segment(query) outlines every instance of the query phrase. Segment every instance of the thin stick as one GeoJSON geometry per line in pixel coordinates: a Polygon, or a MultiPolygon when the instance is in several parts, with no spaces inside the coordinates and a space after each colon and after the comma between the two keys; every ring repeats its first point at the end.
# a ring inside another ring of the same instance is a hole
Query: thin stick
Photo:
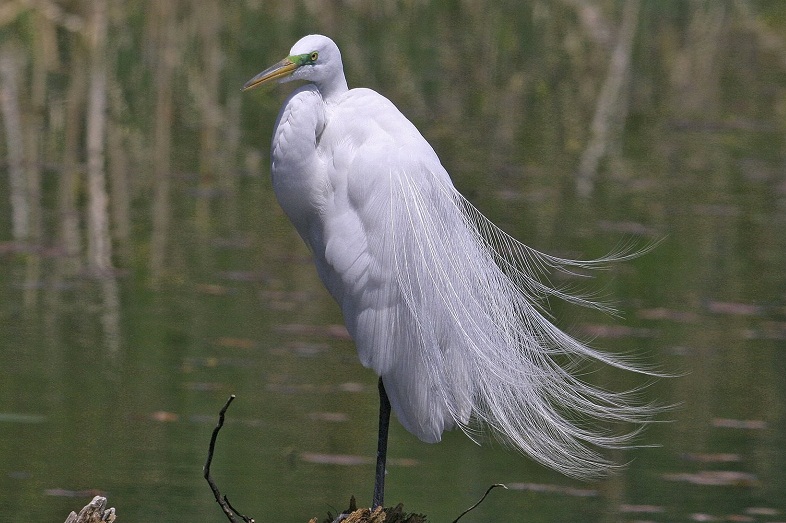
{"type": "Polygon", "coordinates": [[[387,447],[390,412],[391,406],[383,384],[382,378],[380,377],[378,383],[380,402],[378,444],[374,492],[373,496],[372,509],[383,506],[387,447]]]}
{"type": "Polygon", "coordinates": [[[217,424],[213,431],[210,442],[206,464],[203,469],[204,477],[208,483],[212,491],[217,502],[231,523],[237,523],[236,515],[242,519],[246,523],[254,523],[255,520],[240,513],[230,504],[226,496],[222,496],[217,486],[210,475],[210,468],[214,453],[217,437],[219,432],[223,426],[226,412],[231,403],[235,398],[234,393],[228,399],[219,413],[219,419],[217,424]]]}
{"type": "Polygon", "coordinates": [[[493,489],[497,487],[501,487],[507,489],[507,487],[503,484],[492,484],[487,490],[480,500],[466,510],[457,517],[452,523],[457,523],[462,517],[468,513],[473,510],[482,503],[493,489]]]}

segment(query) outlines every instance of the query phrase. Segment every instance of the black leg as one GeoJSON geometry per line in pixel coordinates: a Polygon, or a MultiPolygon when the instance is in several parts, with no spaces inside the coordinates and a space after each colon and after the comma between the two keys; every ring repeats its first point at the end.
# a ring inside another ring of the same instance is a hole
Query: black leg
{"type": "Polygon", "coordinates": [[[378,383],[380,401],[378,443],[375,483],[373,499],[372,509],[383,505],[386,462],[387,444],[390,415],[390,404],[381,376],[378,383]]]}

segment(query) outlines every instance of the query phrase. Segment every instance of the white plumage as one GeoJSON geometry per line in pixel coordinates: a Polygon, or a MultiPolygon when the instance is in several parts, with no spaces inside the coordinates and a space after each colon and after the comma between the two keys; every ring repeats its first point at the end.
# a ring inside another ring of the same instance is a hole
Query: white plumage
{"type": "Polygon", "coordinates": [[[425,442],[438,442],[443,432],[458,425],[471,435],[473,419],[539,462],[574,477],[601,475],[611,464],[592,448],[623,446],[631,434],[618,435],[598,428],[598,421],[646,422],[653,410],[635,402],[632,393],[615,393],[595,388],[576,377],[579,361],[597,360],[613,366],[638,370],[627,362],[591,348],[556,328],[540,309],[543,299],[554,296],[589,307],[604,308],[594,302],[568,295],[544,283],[552,271],[595,268],[626,256],[613,256],[591,261],[575,261],[552,257],[529,248],[498,229],[457,192],[432,147],[388,99],[369,89],[347,89],[339,50],[331,39],[315,34],[298,40],[286,59],[251,79],[244,90],[269,81],[308,80],[285,101],[276,122],[272,148],[273,188],[282,207],[312,251],[319,276],[342,310],[346,325],[357,346],[361,363],[381,376],[395,414],[406,429],[425,442]]]}

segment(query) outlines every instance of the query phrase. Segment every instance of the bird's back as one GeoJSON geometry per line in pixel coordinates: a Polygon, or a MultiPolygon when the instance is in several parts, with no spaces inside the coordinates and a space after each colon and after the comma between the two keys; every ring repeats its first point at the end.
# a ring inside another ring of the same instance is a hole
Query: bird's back
{"type": "Polygon", "coordinates": [[[313,246],[320,276],[341,306],[346,324],[356,343],[361,362],[382,376],[394,411],[404,427],[424,441],[439,441],[442,432],[459,422],[468,421],[471,408],[464,361],[458,359],[442,368],[455,374],[450,380],[432,375],[437,362],[427,360],[436,353],[444,353],[450,344],[447,333],[438,341],[432,316],[439,313],[403,284],[429,261],[418,255],[433,232],[422,228],[442,219],[460,225],[445,214],[458,211],[452,202],[446,200],[453,189],[450,179],[430,145],[390,101],[370,89],[352,89],[340,101],[326,108],[326,124],[317,146],[317,156],[323,159],[327,185],[322,213],[323,225],[322,243],[313,246]]]}
{"type": "Polygon", "coordinates": [[[590,268],[613,258],[585,263],[551,257],[524,246],[495,227],[457,192],[430,145],[390,101],[368,89],[352,89],[325,104],[314,85],[298,90],[281,110],[274,143],[298,144],[294,151],[273,151],[274,188],[285,210],[313,252],[319,276],[340,305],[362,363],[381,375],[395,414],[408,430],[426,442],[439,441],[442,432],[458,424],[464,429],[472,416],[495,430],[503,439],[539,461],[572,476],[595,475],[608,464],[585,444],[613,447],[624,443],[629,435],[610,436],[572,422],[565,413],[580,413],[583,418],[642,422],[652,411],[635,405],[627,395],[607,392],[586,384],[560,366],[558,362],[591,359],[635,370],[624,362],[589,347],[559,330],[542,315],[536,304],[543,297],[556,296],[590,306],[594,304],[547,287],[537,278],[547,272],[578,266],[590,268]]]}

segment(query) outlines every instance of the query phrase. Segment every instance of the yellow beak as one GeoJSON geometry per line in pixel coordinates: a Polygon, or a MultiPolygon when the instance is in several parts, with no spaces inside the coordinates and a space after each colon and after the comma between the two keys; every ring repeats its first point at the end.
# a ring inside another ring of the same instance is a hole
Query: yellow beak
{"type": "Polygon", "coordinates": [[[241,91],[247,91],[260,86],[268,82],[288,76],[299,66],[289,58],[286,58],[261,72],[248,81],[243,87],[241,91]]]}

